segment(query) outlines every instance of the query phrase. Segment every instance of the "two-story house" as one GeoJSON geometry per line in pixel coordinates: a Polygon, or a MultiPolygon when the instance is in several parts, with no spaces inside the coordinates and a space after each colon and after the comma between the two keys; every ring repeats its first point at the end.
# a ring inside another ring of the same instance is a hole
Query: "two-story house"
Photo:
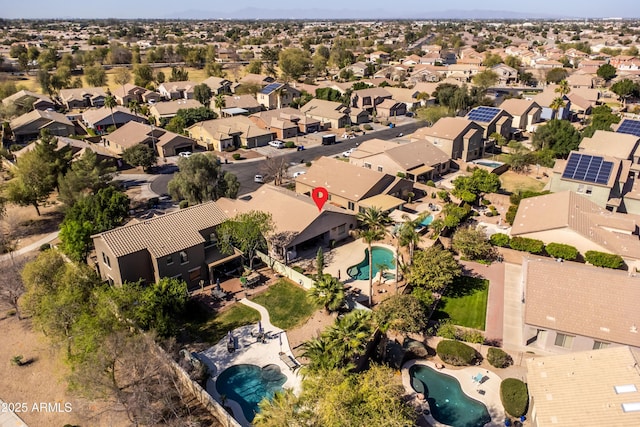
{"type": "Polygon", "coordinates": [[[285,83],[280,83],[274,82],[266,86],[257,93],[257,101],[265,108],[270,110],[288,107],[294,99],[300,97],[301,93],[298,89],[296,89],[285,83]]]}
{"type": "Polygon", "coordinates": [[[417,130],[412,136],[412,140],[425,140],[434,145],[443,151],[452,159],[461,159],[466,163],[484,156],[484,140],[483,136],[484,130],[481,126],[473,121],[460,117],[444,117],[439,120],[431,127],[424,127],[417,130]]]}

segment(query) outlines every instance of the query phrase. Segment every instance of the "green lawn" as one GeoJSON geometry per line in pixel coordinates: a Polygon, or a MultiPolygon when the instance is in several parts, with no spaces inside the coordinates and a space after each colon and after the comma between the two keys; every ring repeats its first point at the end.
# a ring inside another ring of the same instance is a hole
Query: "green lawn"
{"type": "Polygon", "coordinates": [[[243,304],[239,303],[234,304],[231,308],[217,315],[213,315],[197,303],[193,301],[187,309],[188,314],[188,318],[185,324],[186,331],[194,338],[199,341],[210,344],[215,344],[225,337],[228,332],[236,328],[246,325],[259,322],[260,314],[255,310],[243,304]]]}
{"type": "Polygon", "coordinates": [[[453,324],[480,330],[485,330],[486,311],[488,294],[488,289],[489,281],[485,279],[481,279],[464,276],[461,276],[451,285],[447,289],[447,295],[443,297],[438,306],[437,312],[433,314],[436,319],[450,319],[453,324]]]}
{"type": "Polygon", "coordinates": [[[273,285],[266,291],[250,299],[254,302],[263,306],[268,310],[272,324],[282,329],[287,330],[300,324],[309,318],[318,308],[313,304],[307,301],[305,290],[285,280],[281,280],[273,285]]]}

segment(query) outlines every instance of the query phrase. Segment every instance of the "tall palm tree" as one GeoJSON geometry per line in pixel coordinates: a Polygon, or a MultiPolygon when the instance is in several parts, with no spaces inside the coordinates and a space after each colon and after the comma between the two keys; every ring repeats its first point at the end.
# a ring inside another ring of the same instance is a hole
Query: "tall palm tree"
{"type": "Polygon", "coordinates": [[[141,111],[142,110],[140,104],[135,100],[131,100],[128,104],[127,106],[134,114],[137,118],[138,115],[141,111]]]}
{"type": "Polygon", "coordinates": [[[338,310],[343,304],[345,300],[345,294],[343,284],[335,278],[329,275],[324,275],[318,279],[313,286],[307,293],[308,299],[314,303],[322,305],[325,309],[327,313],[338,310]]]}
{"type": "Polygon", "coordinates": [[[107,92],[107,94],[104,100],[104,105],[105,107],[110,109],[111,113],[112,120],[114,127],[117,127],[114,116],[113,112],[113,108],[117,107],[117,103],[115,97],[109,92],[107,92]]]}
{"type": "Polygon", "coordinates": [[[339,319],[330,327],[326,330],[326,337],[333,347],[333,351],[340,356],[343,362],[349,363],[356,357],[362,354],[366,348],[368,342],[371,340],[374,329],[371,312],[363,310],[354,310],[345,316],[339,319]]]}
{"type": "Polygon", "coordinates": [[[371,207],[359,213],[357,217],[365,229],[360,234],[365,243],[367,243],[369,258],[369,306],[372,306],[373,284],[372,269],[373,271],[372,243],[383,239],[385,234],[384,227],[391,222],[388,213],[382,211],[376,207],[371,207]]]}
{"type": "Polygon", "coordinates": [[[555,89],[555,92],[560,94],[562,98],[562,96],[567,95],[570,93],[571,89],[566,79],[561,80],[558,85],[555,89]]]}
{"type": "Polygon", "coordinates": [[[221,110],[225,108],[226,106],[226,102],[225,95],[221,93],[221,94],[216,95],[214,99],[214,105],[217,110],[221,113],[221,110]]]}
{"type": "Polygon", "coordinates": [[[552,102],[549,107],[553,110],[553,117],[554,119],[556,115],[560,108],[562,108],[565,106],[565,102],[563,98],[564,97],[556,97],[552,102]]]}
{"type": "Polygon", "coordinates": [[[302,414],[299,413],[298,399],[294,394],[292,389],[284,389],[275,393],[271,399],[263,399],[259,404],[260,411],[255,416],[253,423],[258,426],[271,427],[275,427],[297,425],[302,414]]]}
{"type": "Polygon", "coordinates": [[[337,354],[334,350],[334,346],[327,337],[323,336],[319,338],[312,339],[303,343],[303,350],[302,357],[309,359],[309,364],[302,368],[304,373],[308,372],[329,371],[337,368],[341,364],[337,354]]]}

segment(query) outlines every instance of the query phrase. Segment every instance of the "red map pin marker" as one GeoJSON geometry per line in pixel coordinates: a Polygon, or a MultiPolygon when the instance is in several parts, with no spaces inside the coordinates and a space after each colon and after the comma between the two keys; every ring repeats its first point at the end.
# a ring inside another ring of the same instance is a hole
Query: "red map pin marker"
{"type": "Polygon", "coordinates": [[[328,191],[323,187],[317,187],[312,190],[311,196],[320,211],[328,199],[328,191]]]}

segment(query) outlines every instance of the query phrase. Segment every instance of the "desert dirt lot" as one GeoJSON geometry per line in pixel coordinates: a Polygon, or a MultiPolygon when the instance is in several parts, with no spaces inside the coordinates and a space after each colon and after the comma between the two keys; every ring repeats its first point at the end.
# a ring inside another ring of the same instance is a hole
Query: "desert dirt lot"
{"type": "Polygon", "coordinates": [[[44,336],[32,331],[30,321],[26,320],[19,321],[15,316],[5,317],[6,307],[0,307],[0,363],[0,398],[6,403],[26,403],[27,412],[17,414],[31,427],[48,426],[62,426],[66,424],[85,426],[126,426],[131,425],[125,414],[113,409],[117,409],[108,403],[91,401],[76,397],[67,391],[67,384],[64,378],[68,370],[59,351],[53,350],[44,336]],[[38,408],[41,403],[51,404],[51,409],[59,402],[60,412],[38,411],[34,410],[34,403],[38,408]],[[25,366],[14,366],[9,362],[15,355],[22,355],[26,361],[32,361],[25,366]],[[70,403],[70,412],[64,412],[65,403],[70,403]]]}

